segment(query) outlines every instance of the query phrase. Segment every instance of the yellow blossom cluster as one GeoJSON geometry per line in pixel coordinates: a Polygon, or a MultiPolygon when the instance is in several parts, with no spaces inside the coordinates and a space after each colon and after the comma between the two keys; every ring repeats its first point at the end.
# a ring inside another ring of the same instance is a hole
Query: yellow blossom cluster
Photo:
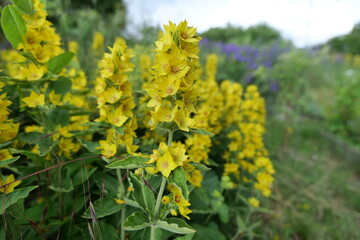
{"type": "Polygon", "coordinates": [[[187,163],[188,156],[185,155],[186,149],[185,145],[180,142],[173,142],[170,147],[163,142],[161,142],[159,148],[153,150],[153,154],[150,156],[150,160],[146,163],[156,163],[156,168],[148,168],[147,170],[152,173],[156,173],[160,171],[164,177],[168,178],[172,170],[173,170],[179,166],[182,166],[187,163]]]}
{"type": "Polygon", "coordinates": [[[0,143],[3,143],[8,141],[12,139],[16,136],[19,129],[19,123],[14,123],[13,120],[9,119],[8,116],[10,112],[11,111],[7,108],[12,104],[10,100],[6,99],[7,94],[2,92],[2,88],[6,85],[2,82],[0,82],[0,143]]]}
{"type": "Polygon", "coordinates": [[[106,140],[100,140],[100,146],[101,152],[105,157],[110,158],[116,154],[117,145],[125,145],[128,153],[133,153],[137,150],[138,146],[133,145],[133,141],[136,136],[135,131],[137,128],[137,123],[132,110],[136,107],[132,94],[132,85],[128,78],[129,78],[128,73],[132,71],[135,65],[129,61],[133,56],[132,52],[127,46],[125,40],[121,38],[117,38],[112,48],[109,48],[111,53],[105,53],[104,57],[99,63],[100,76],[96,79],[95,92],[97,96],[97,108],[99,109],[100,117],[96,120],[110,123],[115,128],[107,129],[106,140]],[[118,133],[116,128],[119,128],[124,126],[124,135],[118,133]]]}
{"type": "Polygon", "coordinates": [[[268,197],[271,193],[270,189],[273,181],[273,175],[275,172],[272,163],[268,157],[268,152],[263,143],[263,135],[265,132],[265,119],[266,115],[265,108],[265,101],[260,95],[256,86],[252,85],[248,86],[242,99],[242,88],[240,84],[225,81],[221,84],[221,88],[224,93],[225,98],[224,104],[228,110],[225,113],[225,123],[228,125],[234,125],[237,127],[228,133],[227,137],[230,141],[228,145],[228,151],[223,155],[227,162],[224,166],[224,176],[234,175],[239,180],[241,176],[243,181],[248,182],[254,177],[254,188],[260,191],[264,197],[268,197]],[[235,111],[230,111],[231,108],[235,111]]]}
{"type": "MultiPolygon", "coordinates": [[[[2,82],[0,82],[0,144],[8,141],[12,139],[17,135],[19,128],[19,123],[14,123],[13,120],[8,118],[10,111],[7,107],[11,105],[11,101],[6,99],[6,93],[2,93],[2,88],[6,85],[2,82]]],[[[15,187],[21,183],[21,181],[16,182],[12,184],[9,183],[13,182],[15,179],[13,173],[5,178],[5,180],[0,179],[0,192],[7,194],[13,191],[15,187]],[[8,183],[7,187],[1,187],[8,183]]],[[[10,152],[6,149],[2,149],[0,152],[0,161],[9,159],[13,157],[10,152]]]]}
{"type": "Polygon", "coordinates": [[[189,131],[189,128],[193,126],[195,122],[189,115],[195,111],[194,103],[197,98],[197,93],[194,88],[194,84],[195,80],[199,79],[198,56],[198,43],[201,39],[196,34],[196,29],[193,27],[188,27],[186,20],[177,25],[171,22],[164,26],[165,30],[160,38],[156,43],[156,53],[154,65],[152,67],[151,72],[153,75],[153,79],[149,88],[145,89],[152,99],[146,105],[154,109],[151,112],[151,124],[152,128],[161,123],[168,123],[175,122],[178,128],[184,131],[189,131]]]}
{"type": "MultiPolygon", "coordinates": [[[[206,64],[206,79],[203,81],[196,81],[196,88],[199,94],[200,102],[197,107],[197,111],[195,117],[195,128],[204,129],[216,134],[221,130],[221,125],[219,121],[222,115],[223,96],[216,81],[217,63],[218,59],[216,54],[212,54],[208,56],[206,64]]],[[[186,143],[190,160],[198,163],[203,162],[208,164],[208,156],[211,146],[211,136],[207,135],[195,134],[187,138],[186,143]]]]}
{"type": "Polygon", "coordinates": [[[34,14],[24,14],[22,16],[25,21],[27,30],[23,38],[23,42],[18,45],[17,49],[27,55],[30,55],[33,59],[33,61],[29,61],[14,50],[10,50],[2,54],[2,58],[7,62],[6,68],[8,75],[17,79],[32,81],[40,79],[47,71],[46,63],[53,57],[63,53],[63,49],[61,47],[61,37],[55,32],[55,28],[53,28],[51,22],[46,20],[47,14],[41,1],[39,0],[32,0],[32,5],[34,9],[34,14]]]}
{"type": "Polygon", "coordinates": [[[95,32],[93,36],[92,45],[91,44],[91,49],[94,53],[96,55],[101,57],[103,55],[104,45],[104,35],[99,32],[95,32]]]}

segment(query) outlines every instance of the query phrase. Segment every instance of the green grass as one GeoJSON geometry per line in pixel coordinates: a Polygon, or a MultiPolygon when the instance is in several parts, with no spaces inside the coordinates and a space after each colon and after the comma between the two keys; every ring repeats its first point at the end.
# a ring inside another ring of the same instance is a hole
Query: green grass
{"type": "Polygon", "coordinates": [[[269,201],[269,208],[275,211],[269,218],[265,232],[268,239],[314,239],[318,240],[327,239],[360,239],[360,159],[346,160],[338,153],[334,153],[332,143],[320,134],[321,124],[312,120],[292,116],[290,117],[280,117],[272,118],[268,123],[268,133],[266,137],[266,141],[272,156],[276,170],[276,181],[273,188],[274,192],[272,197],[269,201]]]}

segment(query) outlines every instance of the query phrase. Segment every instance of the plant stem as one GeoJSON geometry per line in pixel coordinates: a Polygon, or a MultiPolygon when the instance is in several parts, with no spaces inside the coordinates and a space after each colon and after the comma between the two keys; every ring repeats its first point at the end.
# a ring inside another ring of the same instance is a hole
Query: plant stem
{"type": "MultiPolygon", "coordinates": [[[[125,188],[122,179],[121,171],[120,169],[116,169],[118,181],[119,181],[120,193],[120,197],[122,201],[125,196],[125,188]]],[[[125,240],[125,231],[121,225],[125,221],[126,213],[126,204],[121,210],[121,216],[120,220],[119,225],[121,229],[121,240],[125,240]]]]}
{"type": "MultiPolygon", "coordinates": [[[[162,180],[158,194],[155,207],[154,214],[155,223],[152,225],[151,226],[151,231],[150,240],[156,240],[156,228],[155,224],[159,217],[161,201],[164,191],[166,184],[166,179],[163,175],[162,178],[162,180]]],[[[170,147],[173,139],[173,130],[169,130],[168,141],[167,145],[170,147]]]]}

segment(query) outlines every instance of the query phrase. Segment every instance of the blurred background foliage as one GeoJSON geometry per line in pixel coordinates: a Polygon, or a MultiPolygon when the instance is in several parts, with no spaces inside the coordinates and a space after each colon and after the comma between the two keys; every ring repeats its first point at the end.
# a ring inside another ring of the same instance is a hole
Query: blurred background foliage
{"type": "MultiPolygon", "coordinates": [[[[257,84],[267,102],[268,113],[267,134],[267,144],[277,171],[274,196],[269,200],[267,207],[273,210],[272,214],[264,213],[263,217],[266,223],[259,232],[258,239],[360,239],[360,166],[359,162],[360,152],[360,22],[348,34],[336,37],[318,46],[311,46],[301,49],[297,48],[288,40],[283,38],[279,31],[265,24],[254,25],[247,29],[229,24],[223,27],[213,28],[198,35],[202,36],[200,57],[203,64],[209,53],[218,53],[218,81],[230,79],[244,85],[257,84]]],[[[72,0],[48,0],[46,3],[50,21],[54,23],[65,45],[72,39],[80,43],[79,60],[83,69],[90,69],[86,74],[93,80],[97,61],[95,57],[89,53],[95,32],[101,32],[105,38],[105,46],[111,45],[117,36],[123,36],[134,50],[136,56],[134,61],[138,63],[140,54],[150,53],[162,27],[144,24],[136,33],[125,30],[129,20],[124,1],[120,0],[72,0]]],[[[1,33],[0,38],[2,49],[10,47],[1,33]]],[[[8,4],[7,0],[1,2],[1,6],[8,4]]],[[[133,75],[140,74],[137,69],[133,75]]]]}

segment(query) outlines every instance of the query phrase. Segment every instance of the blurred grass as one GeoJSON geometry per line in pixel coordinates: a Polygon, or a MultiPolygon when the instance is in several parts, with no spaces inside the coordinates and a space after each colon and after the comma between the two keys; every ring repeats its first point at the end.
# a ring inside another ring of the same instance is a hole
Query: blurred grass
{"type": "Polygon", "coordinates": [[[346,160],[339,153],[335,153],[333,143],[324,137],[320,132],[322,128],[320,122],[296,116],[283,116],[272,117],[268,123],[266,141],[277,171],[273,194],[268,207],[274,211],[267,224],[265,239],[355,239],[360,239],[360,159],[346,160]]]}

